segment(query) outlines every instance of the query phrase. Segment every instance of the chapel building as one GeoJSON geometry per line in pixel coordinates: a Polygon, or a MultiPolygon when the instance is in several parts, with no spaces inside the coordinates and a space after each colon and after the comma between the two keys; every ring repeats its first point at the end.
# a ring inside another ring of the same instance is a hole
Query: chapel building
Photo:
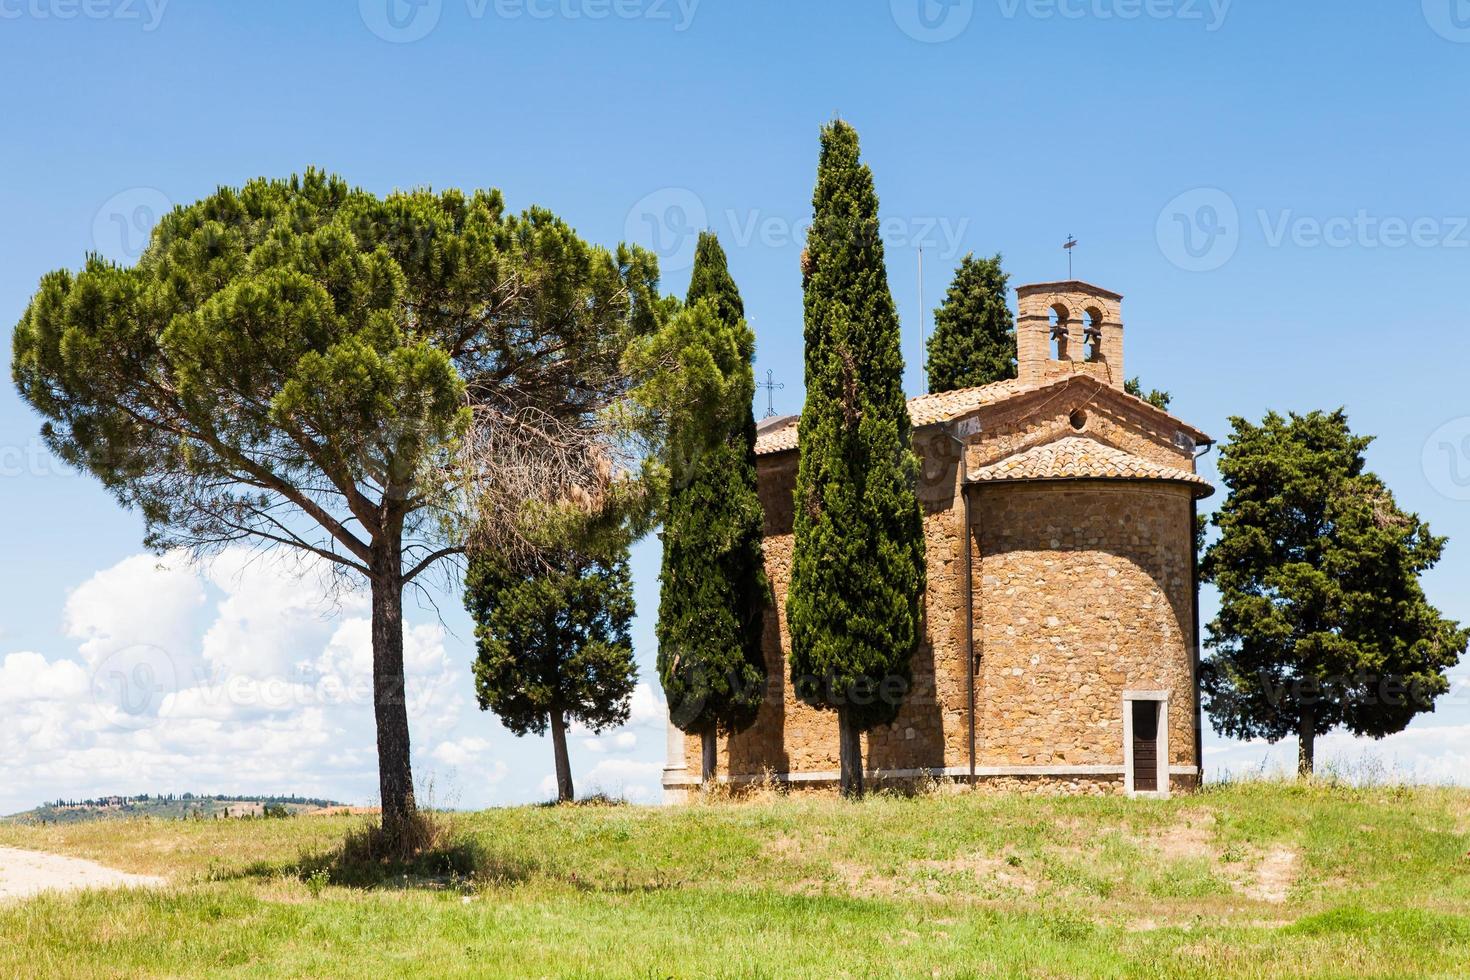
{"type": "MultiPolygon", "coordinates": [[[[1161,796],[1197,786],[1202,768],[1195,515],[1198,501],[1214,491],[1196,472],[1196,458],[1213,443],[1205,433],[1125,391],[1122,296],[1078,280],[1018,288],[1018,378],[909,400],[928,555],[921,642],[912,660],[913,686],[895,722],[863,735],[866,776],[877,785],[936,777],[1006,789],[1161,796]]],[[[719,741],[717,779],[737,784],[772,778],[793,787],[835,785],[840,775],[836,713],[813,709],[795,698],[787,658],[786,593],[791,571],[793,503],[798,457],[796,416],[763,422],[757,440],[759,493],[765,510],[765,561],[775,600],[764,627],[769,693],[752,728],[719,741]]],[[[700,745],[671,726],[663,785],[670,800],[680,800],[700,784],[700,745]]]]}

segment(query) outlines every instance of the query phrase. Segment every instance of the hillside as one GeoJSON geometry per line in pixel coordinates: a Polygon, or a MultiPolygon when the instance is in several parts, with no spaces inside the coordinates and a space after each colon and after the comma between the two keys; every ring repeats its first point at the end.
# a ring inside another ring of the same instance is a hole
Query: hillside
{"type": "Polygon", "coordinates": [[[75,823],[136,818],[148,818],[169,820],[233,818],[262,815],[267,805],[295,816],[328,807],[341,806],[334,801],[293,796],[235,796],[186,794],[111,796],[85,800],[59,800],[42,804],[30,810],[0,818],[0,822],[35,823],[75,823]]]}
{"type": "Polygon", "coordinates": [[[1404,976],[1461,974],[1470,960],[1470,791],[1251,782],[1165,802],[938,795],[913,799],[881,797],[850,805],[829,797],[776,797],[682,808],[584,807],[506,809],[451,817],[473,874],[436,880],[393,879],[376,887],[344,887],[327,856],[363,818],[333,816],[269,821],[138,821],[50,826],[0,825],[0,844],[90,858],[124,871],[170,876],[164,890],[43,897],[0,907],[0,975],[243,973],[274,975],[787,976],[1404,976]]]}

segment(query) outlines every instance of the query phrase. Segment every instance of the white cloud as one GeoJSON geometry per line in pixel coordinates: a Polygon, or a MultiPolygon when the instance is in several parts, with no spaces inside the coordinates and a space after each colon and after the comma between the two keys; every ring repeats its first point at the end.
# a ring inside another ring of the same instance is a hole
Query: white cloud
{"type": "Polygon", "coordinates": [[[636,726],[650,727],[662,730],[667,725],[668,711],[667,706],[660,692],[648,683],[637,683],[632,698],[629,726],[636,726]]]}
{"type": "Polygon", "coordinates": [[[586,749],[596,754],[621,753],[631,752],[637,747],[638,739],[635,733],[628,731],[620,731],[601,737],[584,739],[583,744],[586,749]]]}
{"type": "Polygon", "coordinates": [[[0,704],[28,704],[36,702],[76,701],[87,692],[88,683],[85,671],[75,661],[63,660],[51,664],[40,654],[31,651],[9,654],[0,665],[0,704]]]}
{"type": "Polygon", "coordinates": [[[67,636],[80,641],[78,651],[90,665],[119,650],[136,646],[156,647],[172,655],[181,652],[193,644],[196,614],[206,600],[203,580],[184,554],[174,553],[161,557],[147,554],[134,556],[96,574],[72,591],[65,604],[63,628],[67,636]]]}
{"type": "MultiPolygon", "coordinates": [[[[6,705],[7,725],[0,729],[0,759],[7,760],[0,786],[0,813],[23,808],[46,798],[149,791],[326,793],[360,802],[376,798],[376,758],[372,702],[371,633],[366,602],[356,592],[330,596],[322,563],[289,561],[232,548],[203,566],[136,555],[94,575],[69,595],[62,625],[84,661],[13,652],[0,663],[0,702],[6,705]]],[[[451,738],[467,699],[468,671],[450,658],[441,625],[421,624],[406,627],[403,645],[414,746],[458,746],[463,761],[485,745],[451,738]]],[[[509,769],[487,756],[472,772],[478,784],[499,782],[509,769]]],[[[426,760],[442,758],[431,752],[415,766],[427,774],[426,760]]]]}
{"type": "Polygon", "coordinates": [[[643,762],[626,759],[610,758],[601,761],[587,773],[581,782],[592,792],[604,792],[612,796],[621,796],[635,802],[649,802],[660,798],[663,764],[655,762],[643,762]]]}
{"type": "Polygon", "coordinates": [[[442,742],[432,751],[432,757],[438,761],[450,766],[459,767],[477,766],[483,762],[485,755],[491,750],[491,744],[483,738],[467,737],[460,739],[442,742]]]}

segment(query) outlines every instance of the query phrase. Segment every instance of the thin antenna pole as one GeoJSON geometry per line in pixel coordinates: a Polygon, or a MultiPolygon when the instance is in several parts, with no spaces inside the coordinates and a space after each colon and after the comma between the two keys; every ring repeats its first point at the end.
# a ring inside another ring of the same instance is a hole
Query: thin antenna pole
{"type": "Polygon", "coordinates": [[[926,320],[926,311],[924,301],[923,250],[921,245],[918,251],[918,272],[919,330],[920,347],[919,354],[919,363],[921,386],[923,385],[927,351],[925,334],[926,320]]]}

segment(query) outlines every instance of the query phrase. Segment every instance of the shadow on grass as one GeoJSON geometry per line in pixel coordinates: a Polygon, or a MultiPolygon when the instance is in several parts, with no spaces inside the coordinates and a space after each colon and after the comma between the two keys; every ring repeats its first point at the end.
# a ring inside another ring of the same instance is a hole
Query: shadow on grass
{"type": "Polygon", "coordinates": [[[258,861],[232,871],[212,874],[211,880],[293,877],[304,881],[315,893],[327,885],[365,889],[404,889],[478,891],[486,888],[513,886],[528,881],[541,870],[539,862],[529,856],[498,852],[475,837],[458,831],[450,815],[433,811],[419,811],[409,832],[397,838],[389,837],[377,822],[366,822],[348,831],[339,845],[324,852],[304,853],[294,862],[258,861]]]}
{"type": "MultiPolygon", "coordinates": [[[[303,854],[291,862],[258,861],[237,869],[209,874],[211,881],[294,878],[304,882],[315,896],[328,886],[362,889],[448,891],[465,894],[520,886],[535,880],[581,892],[617,895],[649,894],[683,888],[688,882],[659,873],[644,877],[623,872],[605,877],[576,870],[563,872],[512,847],[494,848],[479,838],[456,828],[452,814],[420,810],[410,833],[397,840],[390,839],[376,822],[366,822],[348,831],[340,843],[329,850],[303,854]]],[[[576,806],[605,806],[609,803],[591,802],[576,806]]]]}

